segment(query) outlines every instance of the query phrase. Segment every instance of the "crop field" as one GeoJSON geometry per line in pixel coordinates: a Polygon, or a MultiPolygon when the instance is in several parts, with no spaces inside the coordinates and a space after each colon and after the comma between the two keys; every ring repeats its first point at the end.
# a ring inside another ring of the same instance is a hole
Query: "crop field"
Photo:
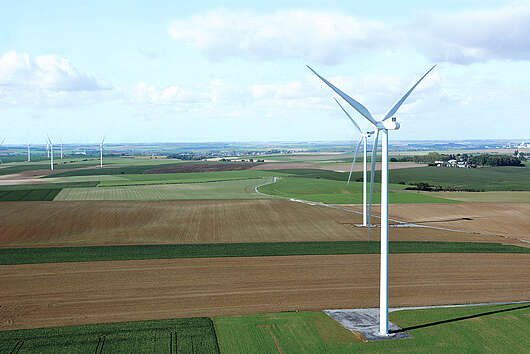
{"type": "MultiPolygon", "coordinates": [[[[530,169],[527,167],[495,167],[473,168],[469,169],[465,168],[419,167],[421,168],[400,169],[392,170],[389,174],[389,179],[390,183],[398,183],[402,182],[409,184],[424,182],[434,185],[452,186],[460,188],[475,189],[487,191],[526,191],[530,190],[530,169]]],[[[355,178],[361,178],[361,173],[355,173],[355,178]]],[[[380,180],[380,173],[376,173],[376,180],[380,180]]]]}
{"type": "Polygon", "coordinates": [[[10,190],[0,190],[0,202],[11,201],[50,201],[54,199],[61,190],[62,189],[47,189],[41,188],[39,189],[24,189],[18,190],[14,189],[10,190]]]}
{"type": "MultiPolygon", "coordinates": [[[[57,263],[10,265],[0,267],[0,297],[2,301],[0,324],[2,330],[155,319],[203,316],[215,316],[300,310],[317,310],[333,308],[364,308],[377,306],[379,290],[379,255],[375,254],[348,255],[209,258],[189,258],[162,260],[57,263]]],[[[526,254],[462,254],[458,253],[432,254],[391,254],[390,291],[390,306],[411,306],[498,301],[510,301],[527,298],[530,291],[530,257],[526,254]]]]}
{"type": "MultiPolygon", "coordinates": [[[[125,201],[5,202],[0,209],[0,247],[23,247],[101,245],[165,244],[268,242],[315,241],[367,241],[367,228],[355,227],[363,220],[361,215],[338,209],[268,198],[251,200],[193,200],[171,201],[125,201]]],[[[391,228],[392,241],[493,242],[521,245],[517,242],[500,237],[483,236],[477,233],[480,229],[470,233],[421,228],[391,228]]],[[[378,240],[380,234],[377,228],[372,228],[371,240],[378,240]]]]}
{"type": "Polygon", "coordinates": [[[460,203],[455,205],[441,204],[434,204],[427,207],[420,205],[393,205],[390,209],[390,216],[397,219],[419,224],[451,228],[473,232],[479,232],[511,236],[526,240],[530,242],[530,203],[482,203],[478,204],[472,203],[460,203]]]}
{"type": "Polygon", "coordinates": [[[473,192],[421,192],[423,193],[432,196],[460,201],[468,203],[530,203],[530,191],[493,191],[491,192],[479,192],[481,193],[473,192]]]}
{"type": "Polygon", "coordinates": [[[60,177],[51,177],[44,179],[48,183],[66,183],[87,182],[91,182],[114,181],[127,181],[126,177],[119,175],[91,175],[89,176],[82,176],[60,177]]]}
{"type": "Polygon", "coordinates": [[[100,183],[100,186],[115,186],[136,185],[159,184],[195,183],[251,179],[259,179],[267,177],[287,175],[283,173],[278,173],[270,171],[245,170],[241,171],[226,171],[210,172],[188,173],[171,173],[149,174],[135,174],[123,175],[123,177],[116,180],[107,180],[100,183]]]}
{"type": "MultiPolygon", "coordinates": [[[[260,187],[259,191],[266,194],[334,204],[357,204],[362,203],[362,182],[352,182],[348,185],[345,181],[341,181],[319,178],[282,177],[275,184],[271,184],[260,187]]],[[[404,191],[405,186],[399,184],[389,185],[389,199],[390,203],[453,203],[457,201],[431,196],[432,195],[418,193],[414,191],[404,191]]],[[[380,184],[374,184],[373,203],[379,203],[380,199],[380,184]]]]}
{"type": "Polygon", "coordinates": [[[175,165],[185,163],[189,163],[177,160],[171,160],[171,164],[167,162],[161,164],[159,160],[154,160],[159,162],[156,164],[151,163],[147,164],[144,163],[140,164],[122,164],[110,164],[102,169],[97,168],[87,169],[78,169],[70,171],[64,172],[54,173],[52,177],[86,176],[99,175],[115,175],[132,174],[136,174],[151,170],[165,167],[169,165],[175,165]]]}
{"type": "Polygon", "coordinates": [[[513,305],[501,305],[435,309],[394,311],[390,315],[390,320],[402,328],[406,328],[412,339],[363,343],[357,335],[345,329],[322,312],[308,312],[274,313],[257,315],[218,317],[214,319],[221,352],[229,353],[316,352],[350,353],[355,352],[371,353],[404,352],[438,352],[451,353],[474,352],[526,352],[530,346],[530,339],[527,334],[530,330],[530,304],[515,304],[513,305]]]}
{"type": "Polygon", "coordinates": [[[91,200],[129,200],[133,201],[140,200],[189,200],[194,199],[198,200],[203,199],[249,199],[264,198],[265,196],[254,193],[254,186],[267,182],[269,179],[247,179],[245,180],[222,181],[201,183],[165,184],[151,185],[125,186],[63,189],[55,198],[56,201],[91,200]]]}
{"type": "MultiPolygon", "coordinates": [[[[324,242],[319,242],[227,243],[197,244],[163,245],[139,245],[76,247],[15,248],[0,248],[0,265],[98,261],[131,260],[162,259],[191,258],[279,256],[308,255],[368,254],[380,254],[380,243],[376,241],[344,241],[324,242]]],[[[503,245],[499,243],[404,241],[391,241],[389,248],[390,254],[417,253],[530,253],[530,247],[520,247],[512,245],[503,245]]]]}
{"type": "Polygon", "coordinates": [[[208,318],[190,318],[188,319],[177,319],[130,322],[64,327],[31,329],[7,331],[0,331],[0,348],[1,352],[20,353],[101,353],[105,352],[118,353],[219,353],[216,335],[212,321],[208,318]]]}

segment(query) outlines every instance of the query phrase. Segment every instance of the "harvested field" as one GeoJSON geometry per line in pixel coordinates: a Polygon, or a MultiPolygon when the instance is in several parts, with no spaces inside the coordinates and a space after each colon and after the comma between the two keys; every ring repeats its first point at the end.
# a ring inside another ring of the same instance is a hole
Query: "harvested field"
{"type": "MultiPolygon", "coordinates": [[[[425,204],[421,205],[409,204],[392,204],[389,209],[390,217],[417,224],[456,229],[467,231],[474,233],[495,234],[515,237],[526,240],[530,242],[530,203],[459,203],[455,204],[425,204]]],[[[379,215],[379,208],[375,207],[373,211],[375,215],[379,215]]],[[[354,210],[361,210],[359,206],[354,206],[354,210]]]]}
{"type": "MultiPolygon", "coordinates": [[[[138,183],[149,183],[149,184],[124,186],[113,186],[98,188],[66,188],[61,191],[54,200],[59,201],[92,200],[136,201],[143,200],[188,200],[211,199],[251,199],[264,198],[267,196],[255,194],[254,186],[265,183],[267,179],[257,179],[249,179],[222,181],[214,181],[206,183],[182,183],[172,184],[169,182],[187,182],[185,181],[153,181],[161,184],[151,184],[151,181],[141,181],[138,183]]],[[[118,180],[118,184],[127,183],[118,180]]]]}
{"type": "MultiPolygon", "coordinates": [[[[340,163],[320,164],[315,168],[325,169],[339,172],[349,172],[351,167],[351,162],[347,163],[341,164],[340,163]]],[[[425,164],[411,163],[394,163],[390,162],[388,165],[389,169],[398,169],[418,167],[425,167],[425,164]]],[[[353,170],[355,172],[363,171],[362,160],[362,156],[356,163],[353,170]]],[[[376,162],[375,170],[381,170],[381,162],[376,162]]],[[[368,166],[368,170],[370,170],[370,166],[368,166]]]]}
{"type": "Polygon", "coordinates": [[[485,203],[530,203],[530,191],[493,191],[489,192],[479,192],[481,193],[473,192],[421,192],[424,194],[432,195],[438,197],[450,199],[470,203],[484,202],[485,203]]]}
{"type": "MultiPolygon", "coordinates": [[[[309,205],[281,199],[261,199],[257,200],[208,200],[133,202],[107,201],[57,202],[5,202],[0,204],[0,247],[21,247],[89,245],[213,243],[299,241],[367,241],[367,229],[354,226],[361,222],[361,215],[315,205],[309,205]]],[[[508,243],[528,247],[528,244],[523,244],[501,238],[420,228],[392,228],[391,241],[459,241],[508,243]]],[[[378,240],[379,232],[373,228],[371,235],[371,240],[378,240]]]]}
{"type": "Polygon", "coordinates": [[[192,163],[177,165],[175,165],[144,171],[140,173],[145,174],[184,173],[203,172],[226,171],[244,170],[260,165],[256,163],[230,162],[225,163],[192,163]]]}
{"type": "MultiPolygon", "coordinates": [[[[337,256],[308,256],[195,259],[62,263],[4,266],[0,267],[0,303],[0,328],[4,330],[122,321],[271,312],[289,310],[319,310],[327,308],[353,308],[376,307],[378,303],[379,286],[378,281],[379,255],[341,255],[337,256]]],[[[391,256],[390,306],[407,306],[523,300],[530,298],[530,256],[526,254],[408,254],[391,256]]]]}
{"type": "Polygon", "coordinates": [[[277,163],[266,163],[250,168],[253,170],[272,170],[295,169],[307,169],[305,168],[314,169],[319,169],[320,167],[316,164],[312,163],[300,162],[292,162],[294,163],[286,162],[279,162],[277,163]]]}

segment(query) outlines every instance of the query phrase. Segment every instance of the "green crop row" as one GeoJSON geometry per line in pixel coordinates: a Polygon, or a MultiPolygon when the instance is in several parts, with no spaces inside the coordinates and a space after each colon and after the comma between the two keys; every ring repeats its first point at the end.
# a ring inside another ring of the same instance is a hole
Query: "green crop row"
{"type": "MultiPolygon", "coordinates": [[[[99,246],[66,247],[28,248],[10,248],[0,249],[0,265],[93,261],[160,259],[189,258],[276,256],[308,255],[359,254],[378,254],[380,250],[380,241],[330,241],[328,242],[282,242],[210,244],[149,245],[99,246]]],[[[391,241],[389,251],[394,254],[403,253],[530,253],[530,248],[494,243],[450,242],[391,241]]]]}
{"type": "Polygon", "coordinates": [[[105,352],[110,353],[219,353],[218,345],[214,327],[210,318],[190,318],[188,319],[177,319],[99,324],[64,327],[0,331],[0,351],[7,353],[101,353],[105,352]]]}

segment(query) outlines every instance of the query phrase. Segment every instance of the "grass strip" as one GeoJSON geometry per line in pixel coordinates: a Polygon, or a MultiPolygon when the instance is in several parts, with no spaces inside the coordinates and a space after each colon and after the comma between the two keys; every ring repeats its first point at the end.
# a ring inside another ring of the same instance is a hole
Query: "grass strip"
{"type": "Polygon", "coordinates": [[[212,320],[208,318],[188,318],[186,319],[178,319],[143,321],[127,322],[35,329],[0,331],[0,351],[8,353],[18,352],[29,353],[100,353],[104,352],[115,353],[219,353],[217,338],[212,320]]]}
{"type": "Polygon", "coordinates": [[[86,182],[72,182],[56,183],[34,184],[18,185],[14,185],[0,186],[0,191],[23,190],[51,189],[73,188],[90,187],[95,187],[101,182],[97,181],[90,181],[86,182]]]}
{"type": "MultiPolygon", "coordinates": [[[[331,241],[329,242],[285,242],[249,243],[188,244],[172,245],[139,245],[105,246],[65,247],[34,248],[10,248],[0,249],[0,265],[71,262],[161,259],[188,258],[277,256],[310,255],[372,254],[380,253],[380,241],[331,241]]],[[[494,243],[448,242],[390,241],[390,253],[396,254],[411,253],[530,253],[530,248],[494,243]]]]}

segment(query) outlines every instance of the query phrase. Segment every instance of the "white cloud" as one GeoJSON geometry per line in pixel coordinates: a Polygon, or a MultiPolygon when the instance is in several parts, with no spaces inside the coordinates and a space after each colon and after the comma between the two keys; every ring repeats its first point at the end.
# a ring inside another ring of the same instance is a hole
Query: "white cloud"
{"type": "Polygon", "coordinates": [[[252,59],[267,59],[300,58],[323,63],[336,63],[345,55],[359,48],[370,48],[379,47],[391,40],[384,24],[376,21],[359,20],[353,17],[331,12],[321,12],[301,10],[281,11],[272,14],[262,15],[249,12],[231,12],[223,10],[217,10],[201,15],[196,15],[186,19],[173,21],[169,28],[169,34],[175,39],[182,40],[201,49],[209,58],[216,59],[229,56],[239,56],[252,59]]]}
{"type": "Polygon", "coordinates": [[[216,60],[228,57],[242,57],[248,59],[273,60],[289,58],[303,59],[307,61],[328,64],[335,64],[360,51],[374,50],[386,53],[391,49],[415,49],[432,60],[466,64],[496,59],[521,60],[530,60],[530,2],[487,10],[478,10],[424,16],[405,24],[395,25],[327,11],[312,11],[300,10],[280,11],[269,14],[259,14],[250,12],[218,10],[173,21],[169,27],[169,34],[175,39],[196,47],[210,58],[216,60]]]}
{"type": "Polygon", "coordinates": [[[26,53],[20,55],[13,51],[6,53],[0,57],[0,104],[9,106],[22,105],[27,105],[44,107],[59,106],[73,106],[92,103],[115,98],[118,92],[105,82],[98,80],[91,75],[80,71],[67,60],[55,55],[47,55],[32,57],[26,53]]]}
{"type": "Polygon", "coordinates": [[[459,13],[427,16],[422,20],[410,27],[410,37],[412,41],[419,40],[423,52],[430,58],[436,61],[445,61],[463,64],[485,61],[493,59],[530,60],[530,3],[514,4],[494,9],[466,11],[459,13]]]}
{"type": "Polygon", "coordinates": [[[54,55],[45,55],[32,58],[27,53],[19,54],[13,51],[4,54],[0,59],[0,85],[4,86],[15,87],[37,88],[54,91],[92,91],[110,89],[108,85],[96,79],[91,75],[81,72],[76,68],[67,60],[54,55]]]}

